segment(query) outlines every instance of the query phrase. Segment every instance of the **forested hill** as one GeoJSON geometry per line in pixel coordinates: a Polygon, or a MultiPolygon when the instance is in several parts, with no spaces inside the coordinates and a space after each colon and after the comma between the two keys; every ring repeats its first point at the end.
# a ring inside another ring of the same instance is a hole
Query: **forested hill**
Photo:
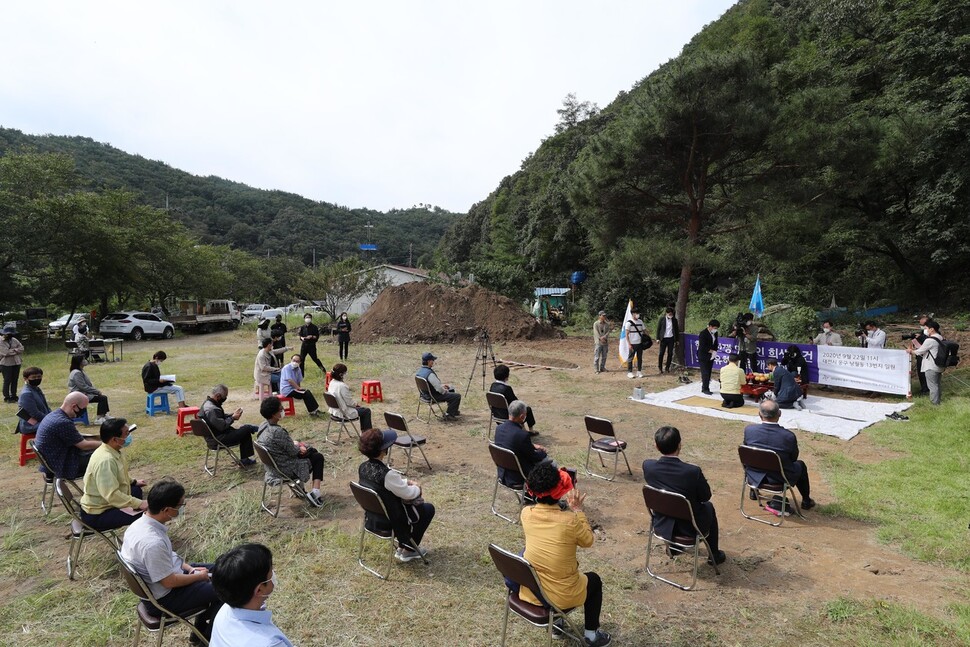
{"type": "Polygon", "coordinates": [[[315,248],[318,262],[360,255],[359,243],[375,243],[378,247],[378,252],[368,252],[367,260],[407,265],[410,253],[415,265],[423,256],[427,260],[444,231],[453,223],[455,214],[427,205],[385,212],[349,208],[310,200],[291,193],[263,190],[213,176],[200,177],[84,137],[42,136],[27,135],[17,130],[0,128],[0,155],[28,150],[41,153],[65,153],[74,159],[84,187],[92,190],[123,189],[133,192],[148,206],[165,209],[167,196],[170,215],[181,222],[204,243],[226,245],[258,255],[291,256],[310,265],[315,248]]]}
{"type": "Polygon", "coordinates": [[[893,303],[942,307],[965,303],[970,291],[965,275],[970,261],[970,3],[964,0],[745,0],[700,32],[677,57],[642,79],[602,110],[574,99],[564,103],[561,123],[527,160],[447,233],[436,254],[441,269],[471,271],[488,286],[510,294],[526,294],[537,284],[563,284],[573,270],[587,270],[590,278],[582,291],[590,311],[606,305],[617,316],[630,296],[647,309],[676,300],[682,317],[690,294],[706,293],[745,303],[759,272],[769,301],[824,308],[834,294],[842,305],[893,303]]]}

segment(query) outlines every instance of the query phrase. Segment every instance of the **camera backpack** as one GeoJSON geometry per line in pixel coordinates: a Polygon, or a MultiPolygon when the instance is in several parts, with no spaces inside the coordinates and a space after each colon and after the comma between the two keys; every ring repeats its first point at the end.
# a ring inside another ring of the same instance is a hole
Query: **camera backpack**
{"type": "Polygon", "coordinates": [[[959,361],[958,353],[959,351],[959,344],[955,342],[946,340],[939,340],[933,337],[932,339],[937,342],[940,348],[937,352],[934,358],[936,365],[941,368],[956,366],[959,361]]]}

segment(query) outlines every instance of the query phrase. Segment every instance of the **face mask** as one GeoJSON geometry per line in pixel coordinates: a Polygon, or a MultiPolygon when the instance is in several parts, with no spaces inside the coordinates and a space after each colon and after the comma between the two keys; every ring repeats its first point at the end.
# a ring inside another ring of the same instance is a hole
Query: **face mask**
{"type": "Polygon", "coordinates": [[[133,435],[130,434],[125,438],[123,443],[123,447],[127,447],[131,445],[133,441],[133,435]]]}
{"type": "Polygon", "coordinates": [[[666,316],[667,319],[672,319],[673,317],[673,315],[669,314],[667,315],[666,316]]]}
{"type": "Polygon", "coordinates": [[[183,503],[178,509],[178,517],[183,517],[185,513],[185,504],[183,503]]]}
{"type": "Polygon", "coordinates": [[[82,409],[75,408],[75,413],[74,417],[77,418],[84,416],[86,411],[86,408],[82,409]]]}
{"type": "Polygon", "coordinates": [[[924,335],[929,335],[931,330],[926,327],[923,327],[922,330],[924,335]]]}
{"type": "Polygon", "coordinates": [[[715,328],[710,332],[714,335],[716,335],[718,331],[719,330],[715,328]]]}
{"type": "Polygon", "coordinates": [[[27,381],[29,385],[34,387],[38,387],[40,386],[42,382],[42,378],[35,378],[27,380],[27,381]]]}
{"type": "Polygon", "coordinates": [[[291,362],[290,364],[293,369],[297,369],[300,368],[301,364],[298,362],[291,362]]]}
{"type": "Polygon", "coordinates": [[[827,333],[831,332],[831,329],[827,327],[825,327],[824,329],[823,327],[823,332],[827,334],[827,333]]]}
{"type": "Polygon", "coordinates": [[[310,318],[305,318],[305,320],[304,320],[306,324],[310,324],[312,321],[312,319],[310,318]]]}

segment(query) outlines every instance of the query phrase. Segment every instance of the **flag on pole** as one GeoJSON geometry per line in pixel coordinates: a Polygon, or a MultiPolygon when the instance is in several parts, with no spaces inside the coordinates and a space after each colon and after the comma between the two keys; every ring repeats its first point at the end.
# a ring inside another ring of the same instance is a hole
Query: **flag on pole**
{"type": "Polygon", "coordinates": [[[756,281],[749,307],[750,311],[758,317],[760,317],[764,311],[764,304],[760,280],[760,274],[759,274],[756,281]]]}
{"type": "Polygon", "coordinates": [[[619,358],[621,362],[625,364],[628,360],[630,352],[630,345],[628,341],[625,323],[632,320],[632,310],[633,302],[631,298],[628,303],[628,306],[621,325],[618,347],[619,358]]]}

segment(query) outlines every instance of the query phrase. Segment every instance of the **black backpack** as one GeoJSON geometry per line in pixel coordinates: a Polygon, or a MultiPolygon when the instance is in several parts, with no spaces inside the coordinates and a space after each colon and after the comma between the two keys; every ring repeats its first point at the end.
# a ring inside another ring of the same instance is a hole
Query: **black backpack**
{"type": "Polygon", "coordinates": [[[934,359],[937,366],[941,368],[956,366],[959,362],[958,351],[959,353],[959,344],[953,341],[941,340],[934,338],[930,338],[938,343],[939,348],[934,359]]]}

